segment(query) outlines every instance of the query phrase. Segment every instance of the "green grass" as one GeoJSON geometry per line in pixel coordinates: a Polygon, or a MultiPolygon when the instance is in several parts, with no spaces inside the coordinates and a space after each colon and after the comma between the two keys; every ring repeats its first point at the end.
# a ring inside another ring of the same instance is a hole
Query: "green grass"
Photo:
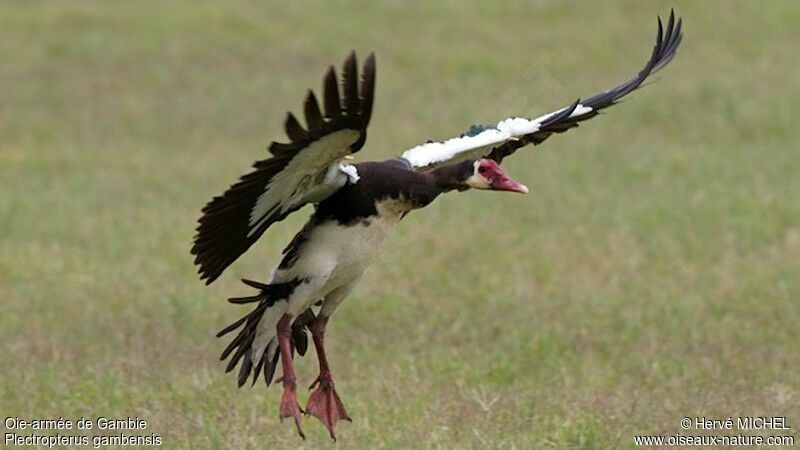
{"type": "MultiPolygon", "coordinates": [[[[385,159],[423,141],[454,136],[475,122],[491,122],[514,114],[535,116],[633,76],[650,52],[656,14],[668,14],[669,2],[533,2],[408,4],[389,2],[252,3],[248,2],[0,2],[0,342],[0,415],[24,417],[141,416],[169,447],[332,447],[321,424],[306,419],[307,442],[300,442],[290,424],[277,422],[280,388],[238,389],[217,358],[224,345],[213,334],[243,312],[223,299],[248,292],[238,278],[265,279],[284,245],[306,218],[300,213],[277,226],[210,288],[198,281],[188,252],[200,206],[236,179],[273,139],[282,139],[281,125],[286,109],[299,110],[306,88],[318,89],[327,64],[341,61],[350,49],[378,54],[378,96],[368,144],[358,159],[385,159]]],[[[799,4],[778,2],[679,2],[687,33],[677,57],[656,83],[579,129],[518,153],[504,165],[511,175],[533,188],[528,196],[479,193],[450,194],[400,224],[382,256],[334,318],[328,336],[339,390],[355,422],[339,425],[340,448],[615,448],[632,446],[634,434],[675,434],[683,416],[784,415],[795,432],[800,426],[800,130],[799,4]]],[[[317,368],[313,357],[298,362],[301,382],[311,382],[317,368]]]]}

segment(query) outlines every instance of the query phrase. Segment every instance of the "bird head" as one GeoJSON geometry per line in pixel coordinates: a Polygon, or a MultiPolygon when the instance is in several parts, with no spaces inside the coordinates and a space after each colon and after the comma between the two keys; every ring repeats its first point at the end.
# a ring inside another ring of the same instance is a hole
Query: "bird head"
{"type": "Polygon", "coordinates": [[[472,170],[464,182],[465,186],[470,188],[487,190],[528,193],[529,189],[524,185],[517,182],[510,178],[504,171],[497,162],[491,159],[483,159],[472,161],[472,170]]]}

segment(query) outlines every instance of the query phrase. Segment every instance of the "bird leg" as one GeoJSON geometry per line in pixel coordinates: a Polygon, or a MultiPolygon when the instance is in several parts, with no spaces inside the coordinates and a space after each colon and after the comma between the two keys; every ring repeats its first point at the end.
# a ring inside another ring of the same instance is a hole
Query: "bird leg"
{"type": "Polygon", "coordinates": [[[318,357],[320,371],[319,375],[309,389],[317,387],[309,398],[306,409],[307,413],[317,417],[328,428],[331,438],[336,441],[335,428],[336,422],[340,419],[351,421],[334,387],[333,377],[327,362],[324,346],[324,336],[328,317],[319,316],[308,325],[311,332],[318,357]]]}
{"type": "Polygon", "coordinates": [[[292,331],[292,316],[289,314],[284,314],[277,324],[277,334],[281,355],[283,371],[282,379],[284,390],[280,407],[279,417],[282,423],[284,418],[293,417],[299,434],[304,439],[306,439],[301,427],[301,410],[297,399],[296,386],[297,388],[296,377],[293,365],[293,356],[291,350],[290,343],[292,331]]]}

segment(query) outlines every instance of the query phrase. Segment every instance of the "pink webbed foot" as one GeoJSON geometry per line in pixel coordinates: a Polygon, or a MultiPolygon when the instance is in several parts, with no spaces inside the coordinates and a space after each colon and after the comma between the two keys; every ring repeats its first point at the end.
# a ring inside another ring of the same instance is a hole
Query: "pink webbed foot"
{"type": "Polygon", "coordinates": [[[352,419],[348,415],[340,398],[335,390],[333,382],[329,377],[320,376],[310,387],[312,390],[318,383],[318,387],[312,393],[309,398],[306,408],[306,413],[318,418],[326,427],[329,431],[331,438],[336,441],[335,427],[338,420],[346,420],[352,422],[352,419]]]}
{"type": "Polygon", "coordinates": [[[305,439],[305,435],[301,427],[301,413],[303,412],[298,402],[295,388],[285,388],[283,394],[280,407],[279,417],[282,423],[284,418],[293,417],[298,432],[301,438],[305,439]]]}

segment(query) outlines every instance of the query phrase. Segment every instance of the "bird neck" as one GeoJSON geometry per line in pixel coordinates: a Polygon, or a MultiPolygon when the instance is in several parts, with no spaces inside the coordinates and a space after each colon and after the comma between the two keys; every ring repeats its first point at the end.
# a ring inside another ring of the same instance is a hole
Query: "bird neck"
{"type": "Polygon", "coordinates": [[[458,163],[443,166],[429,172],[435,186],[442,193],[454,190],[463,190],[467,189],[465,182],[468,177],[472,174],[473,168],[473,164],[470,160],[458,163]]]}

